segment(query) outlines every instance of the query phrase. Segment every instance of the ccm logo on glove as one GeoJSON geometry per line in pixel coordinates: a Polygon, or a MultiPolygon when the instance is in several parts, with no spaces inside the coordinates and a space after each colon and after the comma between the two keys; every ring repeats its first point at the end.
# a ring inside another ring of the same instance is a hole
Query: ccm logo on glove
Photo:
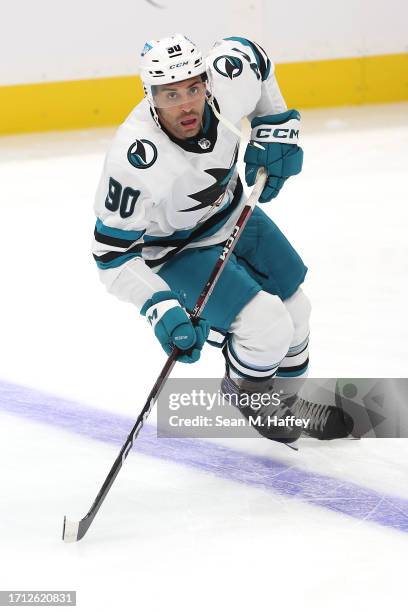
{"type": "Polygon", "coordinates": [[[259,199],[260,203],[268,202],[277,196],[287,178],[301,172],[303,160],[303,151],[298,145],[300,126],[300,113],[295,110],[290,110],[280,114],[256,117],[251,121],[251,141],[247,147],[244,158],[246,164],[245,175],[248,186],[254,185],[259,168],[264,167],[268,176],[266,184],[259,199]],[[262,145],[254,146],[254,142],[262,145]]]}
{"type": "Polygon", "coordinates": [[[277,128],[273,129],[265,125],[259,127],[252,131],[251,136],[253,140],[260,140],[272,142],[286,142],[290,141],[294,143],[298,143],[300,127],[299,126],[299,120],[292,120],[287,123],[292,123],[295,125],[293,127],[281,128],[277,128]]]}

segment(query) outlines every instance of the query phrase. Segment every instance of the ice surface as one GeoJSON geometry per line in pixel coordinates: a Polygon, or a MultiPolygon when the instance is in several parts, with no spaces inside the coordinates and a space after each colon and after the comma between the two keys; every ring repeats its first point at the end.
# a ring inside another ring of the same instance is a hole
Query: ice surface
{"type": "MultiPolygon", "coordinates": [[[[164,360],[161,352],[135,310],[108,295],[99,283],[90,250],[93,227],[92,199],[112,130],[11,137],[0,139],[2,298],[0,328],[0,378],[3,382],[0,409],[0,493],[1,589],[77,589],[77,608],[88,612],[120,609],[161,610],[269,610],[277,607],[296,611],[381,610],[392,601],[405,601],[405,570],[408,540],[404,529],[408,488],[406,440],[330,441],[302,440],[298,454],[262,439],[207,442],[194,448],[173,440],[171,449],[145,437],[129,457],[86,538],[67,547],[61,540],[63,515],[78,521],[87,511],[119,450],[122,428],[115,433],[111,422],[128,423],[138,414],[164,360]],[[50,407],[47,421],[36,418],[50,395],[77,402],[82,430],[65,427],[50,407]],[[111,416],[94,421],[82,406],[93,406],[111,416]],[[39,390],[36,403],[27,391],[11,394],[11,384],[39,390]],[[260,477],[270,481],[273,468],[279,476],[279,487],[267,487],[260,477]],[[390,499],[394,505],[394,528],[383,526],[390,515],[390,499]],[[302,474],[302,495],[293,494],[296,477],[302,474]],[[104,439],[94,435],[103,425],[104,439]]],[[[322,377],[406,376],[408,336],[406,323],[408,104],[303,112],[305,163],[303,174],[287,183],[278,199],[264,207],[299,250],[310,270],[304,289],[312,299],[311,375],[322,377]]],[[[223,363],[218,350],[207,347],[198,365],[176,365],[173,376],[222,376],[223,363]]]]}

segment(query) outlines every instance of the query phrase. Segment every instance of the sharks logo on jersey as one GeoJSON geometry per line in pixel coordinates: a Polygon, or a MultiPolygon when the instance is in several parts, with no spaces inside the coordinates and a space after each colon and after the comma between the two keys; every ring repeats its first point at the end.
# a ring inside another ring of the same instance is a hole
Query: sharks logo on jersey
{"type": "Polygon", "coordinates": [[[199,204],[190,208],[183,210],[179,212],[189,212],[205,208],[220,203],[223,198],[229,182],[234,173],[238,156],[238,146],[235,151],[233,160],[230,168],[218,168],[206,169],[205,172],[214,178],[216,182],[209,187],[196,193],[187,196],[199,202],[199,204]]]}
{"type": "Polygon", "coordinates": [[[157,159],[157,149],[155,145],[150,141],[145,139],[141,139],[135,141],[128,150],[127,157],[131,165],[138,169],[145,169],[150,167],[154,164],[157,159]]]}
{"type": "Polygon", "coordinates": [[[227,77],[231,80],[238,77],[242,73],[243,67],[242,60],[234,56],[226,56],[220,56],[216,58],[213,64],[216,71],[223,76],[227,77]]]}

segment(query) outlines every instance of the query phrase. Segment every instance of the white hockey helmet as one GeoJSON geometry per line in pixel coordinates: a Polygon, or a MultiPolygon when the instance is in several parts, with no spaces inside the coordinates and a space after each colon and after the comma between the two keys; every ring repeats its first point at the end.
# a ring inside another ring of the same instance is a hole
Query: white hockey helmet
{"type": "Polygon", "coordinates": [[[202,53],[196,45],[184,35],[178,33],[160,40],[151,40],[146,43],[141,54],[140,69],[140,73],[146,96],[153,109],[154,107],[154,86],[178,82],[189,79],[196,76],[202,75],[206,76],[206,68],[202,53]]]}

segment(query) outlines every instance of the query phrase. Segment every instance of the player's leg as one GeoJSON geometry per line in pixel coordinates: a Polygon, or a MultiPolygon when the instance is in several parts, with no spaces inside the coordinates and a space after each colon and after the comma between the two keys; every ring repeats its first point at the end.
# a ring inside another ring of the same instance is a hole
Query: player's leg
{"type": "Polygon", "coordinates": [[[293,331],[287,350],[274,374],[277,377],[274,384],[276,389],[279,385],[283,398],[300,399],[292,404],[292,408],[298,417],[308,420],[308,425],[303,429],[306,434],[322,439],[328,439],[347,436],[352,425],[346,418],[342,410],[335,406],[323,405],[301,400],[299,393],[305,383],[309,361],[309,321],[311,309],[310,302],[299,286],[304,280],[307,270],[298,254],[279,229],[261,209],[256,208],[236,248],[237,258],[262,287],[264,291],[280,297],[292,323],[293,331]]]}
{"type": "Polygon", "coordinates": [[[271,439],[283,442],[294,442],[299,436],[302,430],[289,420],[284,426],[271,426],[271,419],[291,419],[294,415],[287,397],[280,396],[278,404],[273,394],[275,375],[281,361],[287,353],[294,331],[292,320],[282,301],[278,297],[260,290],[244,307],[231,324],[227,341],[223,349],[226,365],[226,372],[221,387],[223,392],[248,420],[252,417],[260,417],[259,424],[254,425],[258,432],[271,439]],[[256,412],[251,405],[251,397],[256,403],[256,412]],[[261,407],[257,406],[262,397],[261,407]]]}
{"type": "Polygon", "coordinates": [[[231,376],[235,378],[244,378],[262,380],[269,379],[275,375],[281,363],[288,351],[294,332],[293,322],[281,299],[264,291],[260,291],[240,311],[230,326],[228,338],[223,350],[231,376]]]}
{"type": "MultiPolygon", "coordinates": [[[[219,333],[219,346],[222,344],[232,322],[240,311],[261,289],[257,281],[251,276],[237,262],[233,252],[204,309],[202,316],[210,322],[211,328],[219,333]]],[[[167,283],[172,290],[179,293],[187,309],[192,310],[222,251],[221,245],[207,247],[186,249],[174,257],[161,268],[158,273],[167,283]]]]}
{"type": "Polygon", "coordinates": [[[293,333],[288,350],[284,357],[280,363],[276,373],[276,378],[281,390],[289,396],[298,395],[305,383],[308,374],[309,356],[309,347],[310,323],[311,306],[310,301],[300,286],[291,297],[283,301],[284,306],[293,324],[293,333]]]}
{"type": "MultiPolygon", "coordinates": [[[[236,394],[240,391],[244,394],[269,392],[272,396],[278,394],[282,408],[303,422],[302,431],[307,435],[324,440],[346,437],[352,431],[353,423],[340,407],[330,404],[319,403],[305,399],[304,387],[306,380],[308,359],[307,355],[308,321],[310,310],[310,304],[302,291],[298,290],[290,303],[281,301],[279,297],[261,291],[244,307],[231,325],[228,341],[223,350],[226,362],[226,373],[222,385],[223,393],[236,394]],[[298,352],[294,350],[295,345],[299,347],[298,352]],[[281,368],[282,362],[287,367],[281,368]]],[[[251,412],[247,407],[237,406],[247,418],[251,412]]],[[[268,406],[264,413],[271,412],[268,406]]]]}
{"type": "MultiPolygon", "coordinates": [[[[262,291],[258,283],[236,259],[233,253],[202,314],[209,321],[219,340],[224,340],[228,331],[230,338],[231,363],[238,364],[238,372],[241,367],[255,374],[244,377],[245,383],[243,387],[234,382],[235,395],[258,393],[268,393],[271,379],[282,359],[286,355],[293,333],[293,325],[289,315],[279,298],[262,291]]],[[[186,307],[192,309],[223,247],[216,246],[198,249],[185,250],[160,269],[159,273],[173,290],[182,293],[186,307]]],[[[264,436],[282,441],[294,441],[300,434],[300,430],[290,425],[286,427],[272,424],[266,419],[256,429],[264,436]]],[[[265,407],[265,412],[270,416],[285,417],[294,415],[284,406],[271,405],[265,407]]],[[[247,419],[250,413],[245,413],[247,419]]]]}
{"type": "Polygon", "coordinates": [[[288,351],[278,367],[277,376],[288,377],[303,377],[307,375],[309,360],[309,344],[310,326],[311,304],[309,299],[300,286],[292,296],[283,302],[293,324],[293,334],[288,351]]]}
{"type": "Polygon", "coordinates": [[[308,424],[303,427],[303,433],[312,437],[323,440],[347,437],[353,429],[352,421],[340,406],[329,403],[312,401],[305,399],[309,393],[305,383],[308,371],[309,355],[309,321],[311,309],[310,302],[300,287],[294,295],[283,302],[294,325],[294,334],[288,352],[280,364],[276,374],[276,383],[290,395],[297,394],[300,400],[293,406],[294,414],[308,424]]]}
{"type": "MultiPolygon", "coordinates": [[[[250,355],[246,354],[246,347],[250,345],[251,355],[257,355],[255,347],[245,337],[247,330],[265,351],[263,356],[270,365],[269,376],[275,376],[282,367],[298,376],[305,372],[308,362],[308,346],[310,303],[299,288],[307,273],[307,269],[299,255],[276,225],[259,207],[256,207],[235,249],[237,260],[257,282],[262,287],[264,296],[258,307],[254,299],[249,303],[231,327],[233,335],[228,344],[227,362],[235,363],[234,352],[244,354],[249,361],[250,355]],[[259,325],[259,336],[253,333],[250,325],[259,325]],[[292,371],[294,364],[303,366],[292,371]],[[286,342],[279,342],[283,333],[286,342]]],[[[296,397],[296,393],[302,386],[304,379],[298,378],[295,385],[293,376],[289,385],[283,384],[282,395],[285,399],[296,397]]],[[[254,377],[254,373],[241,368],[241,376],[254,377]]],[[[235,371],[230,367],[232,377],[235,371]]]]}

